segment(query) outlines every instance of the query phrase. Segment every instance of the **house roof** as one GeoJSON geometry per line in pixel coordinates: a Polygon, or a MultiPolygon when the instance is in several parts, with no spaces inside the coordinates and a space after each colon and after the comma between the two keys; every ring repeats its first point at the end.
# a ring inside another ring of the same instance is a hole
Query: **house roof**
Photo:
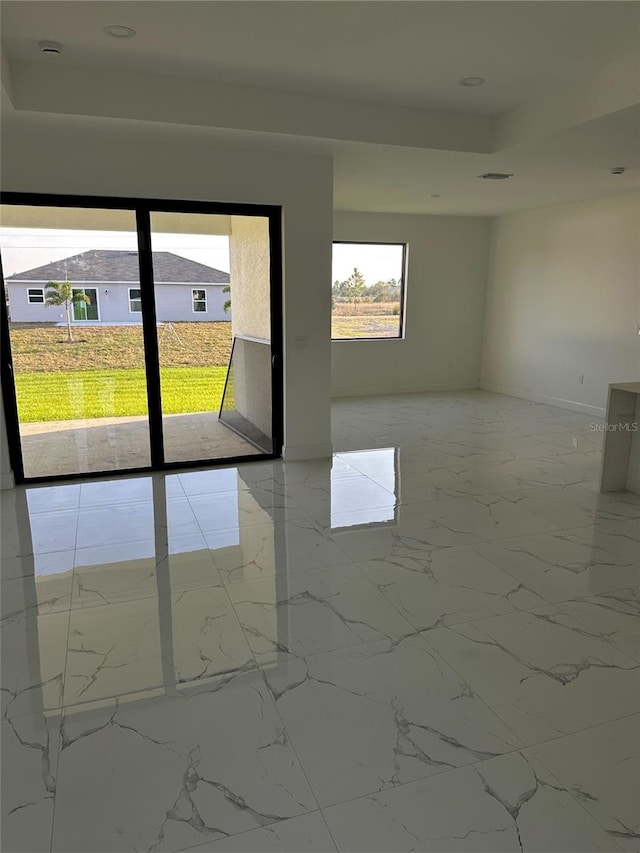
{"type": "MultiPolygon", "coordinates": [[[[138,252],[134,251],[116,250],[89,250],[77,255],[21,272],[7,278],[8,283],[43,281],[114,282],[139,282],[138,252]]],[[[169,252],[153,252],[154,281],[158,284],[171,283],[228,284],[230,280],[229,273],[188,259],[169,252]]]]}

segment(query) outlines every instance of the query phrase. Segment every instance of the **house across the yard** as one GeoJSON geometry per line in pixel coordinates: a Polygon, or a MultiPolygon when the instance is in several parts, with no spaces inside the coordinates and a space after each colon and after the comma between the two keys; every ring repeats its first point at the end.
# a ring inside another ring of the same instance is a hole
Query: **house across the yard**
{"type": "MultiPolygon", "coordinates": [[[[18,273],[6,279],[9,295],[10,321],[15,322],[61,322],[65,319],[63,307],[46,305],[46,284],[51,281],[71,281],[74,290],[84,292],[89,299],[89,303],[81,301],[73,305],[73,318],[75,322],[141,323],[141,297],[139,279],[138,253],[134,251],[112,250],[90,250],[80,254],[18,273]]],[[[153,269],[156,288],[156,313],[158,322],[201,321],[230,321],[230,311],[225,312],[224,305],[230,296],[225,290],[230,284],[229,273],[169,252],[153,252],[153,269]]]]}

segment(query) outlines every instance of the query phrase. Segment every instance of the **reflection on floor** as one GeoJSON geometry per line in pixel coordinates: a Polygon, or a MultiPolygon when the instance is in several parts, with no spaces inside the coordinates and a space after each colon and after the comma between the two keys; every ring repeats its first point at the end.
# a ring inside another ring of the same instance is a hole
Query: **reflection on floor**
{"type": "Polygon", "coordinates": [[[496,395],[477,392],[344,401],[334,405],[334,463],[253,463],[232,468],[24,490],[3,494],[2,635],[3,849],[14,851],[201,851],[637,850],[640,833],[640,594],[640,501],[629,493],[604,497],[596,493],[601,434],[590,429],[587,416],[496,395]]]}
{"type": "MultiPolygon", "coordinates": [[[[128,469],[150,466],[149,426],[147,416],[94,419],[22,424],[20,428],[25,473],[26,477],[55,477],[60,475],[128,469]]],[[[170,462],[255,455],[261,452],[250,443],[220,422],[216,412],[164,416],[163,421],[165,457],[170,462]]]]}

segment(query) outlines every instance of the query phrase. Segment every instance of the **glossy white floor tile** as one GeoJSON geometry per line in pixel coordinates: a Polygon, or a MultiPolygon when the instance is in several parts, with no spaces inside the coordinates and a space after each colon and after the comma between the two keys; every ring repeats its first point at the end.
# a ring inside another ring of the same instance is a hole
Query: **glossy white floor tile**
{"type": "Polygon", "coordinates": [[[281,821],[264,827],[224,838],[218,841],[208,842],[189,849],[197,853],[329,853],[337,850],[321,813],[317,812],[281,821]]]}
{"type": "Polygon", "coordinates": [[[470,767],[466,767],[374,795],[344,803],[325,810],[325,816],[339,850],[372,853],[400,850],[407,851],[503,851],[609,851],[618,849],[604,830],[585,813],[567,790],[529,755],[516,752],[470,767]]]}
{"type": "Polygon", "coordinates": [[[413,627],[384,596],[380,594],[354,564],[317,570],[292,573],[281,586],[277,575],[270,579],[236,584],[229,587],[229,592],[239,619],[258,661],[266,660],[268,664],[276,651],[287,651],[296,656],[303,656],[347,647],[381,639],[391,639],[409,635],[413,627]]]}
{"type": "MultiPolygon", "coordinates": [[[[36,585],[34,576],[2,581],[0,607],[1,676],[2,710],[4,716],[13,718],[36,712],[57,710],[61,704],[67,651],[72,572],[68,570],[59,574],[45,574],[36,585]]],[[[29,562],[33,567],[33,559],[29,557],[29,562]]]]}
{"type": "Polygon", "coordinates": [[[8,851],[41,851],[50,849],[53,823],[60,731],[59,716],[48,717],[42,713],[13,718],[5,713],[0,724],[2,763],[1,771],[2,789],[2,849],[8,851]]]}
{"type": "Polygon", "coordinates": [[[550,602],[557,602],[635,586],[640,582],[640,564],[638,560],[640,546],[626,545],[623,553],[619,553],[620,548],[614,533],[605,535],[591,526],[511,539],[498,543],[481,543],[473,546],[476,551],[550,602]]]}
{"type": "Polygon", "coordinates": [[[617,717],[640,711],[640,668],[637,662],[598,636],[585,629],[562,611],[549,607],[540,610],[510,614],[429,632],[426,639],[486,701],[525,744],[533,744],[564,734],[587,728],[617,717]]]}
{"type": "Polygon", "coordinates": [[[559,606],[561,610],[571,616],[589,630],[597,634],[640,662],[640,588],[635,587],[611,592],[567,602],[559,606]]]}
{"type": "Polygon", "coordinates": [[[638,805],[640,750],[640,715],[635,715],[538,746],[532,752],[549,768],[583,806],[609,833],[622,849],[636,852],[640,845],[640,812],[638,805]]]}
{"type": "Polygon", "coordinates": [[[86,712],[72,706],[64,710],[52,849],[59,851],[156,850],[171,851],[269,824],[314,810],[315,800],[260,674],[255,671],[217,682],[201,692],[184,693],[123,704],[111,703],[86,712]]]}
{"type": "Polygon", "coordinates": [[[637,851],[639,839],[640,744],[640,497],[629,494],[599,495],[597,488],[602,435],[589,427],[592,417],[480,391],[336,401],[333,408],[335,455],[331,461],[258,462],[225,468],[16,489],[2,494],[1,638],[2,642],[2,849],[9,851],[388,851],[637,851]]]}
{"type": "Polygon", "coordinates": [[[263,662],[263,671],[278,710],[321,806],[337,803],[513,750],[522,743],[469,687],[419,636],[401,640],[381,641],[303,658],[276,654],[269,664],[263,662]]]}
{"type": "Polygon", "coordinates": [[[428,550],[419,556],[399,556],[374,559],[357,564],[382,594],[392,602],[415,628],[422,630],[469,621],[476,618],[512,612],[519,609],[529,609],[546,603],[538,595],[508,574],[501,571],[478,553],[467,547],[452,547],[428,550]]]}
{"type": "Polygon", "coordinates": [[[421,514],[455,533],[464,543],[471,544],[481,541],[489,541],[554,530],[556,525],[522,508],[514,501],[504,499],[499,495],[485,495],[455,498],[439,501],[427,502],[419,506],[421,514]]]}

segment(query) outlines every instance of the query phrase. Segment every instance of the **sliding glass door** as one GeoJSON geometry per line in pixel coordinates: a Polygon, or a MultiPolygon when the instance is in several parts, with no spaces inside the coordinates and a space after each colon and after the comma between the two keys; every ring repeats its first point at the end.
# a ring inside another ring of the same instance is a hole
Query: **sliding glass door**
{"type": "Polygon", "coordinates": [[[98,305],[98,288],[82,287],[84,288],[72,288],[73,308],[73,313],[75,321],[84,321],[91,320],[96,321],[100,320],[98,305]]]}
{"type": "Polygon", "coordinates": [[[18,480],[46,479],[280,455],[282,439],[279,209],[132,200],[68,198],[5,194],[1,210],[0,244],[3,268],[3,332],[2,377],[12,460],[18,480]]]}
{"type": "Polygon", "coordinates": [[[272,380],[270,249],[269,220],[265,217],[152,211],[150,219],[165,459],[172,462],[192,461],[211,455],[221,459],[241,455],[258,455],[272,452],[272,380]]]}
{"type": "Polygon", "coordinates": [[[128,277],[139,287],[136,217],[134,211],[4,205],[2,209],[2,226],[0,234],[12,370],[24,477],[52,477],[148,467],[151,462],[142,324],[121,315],[117,287],[113,282],[128,277]]]}

